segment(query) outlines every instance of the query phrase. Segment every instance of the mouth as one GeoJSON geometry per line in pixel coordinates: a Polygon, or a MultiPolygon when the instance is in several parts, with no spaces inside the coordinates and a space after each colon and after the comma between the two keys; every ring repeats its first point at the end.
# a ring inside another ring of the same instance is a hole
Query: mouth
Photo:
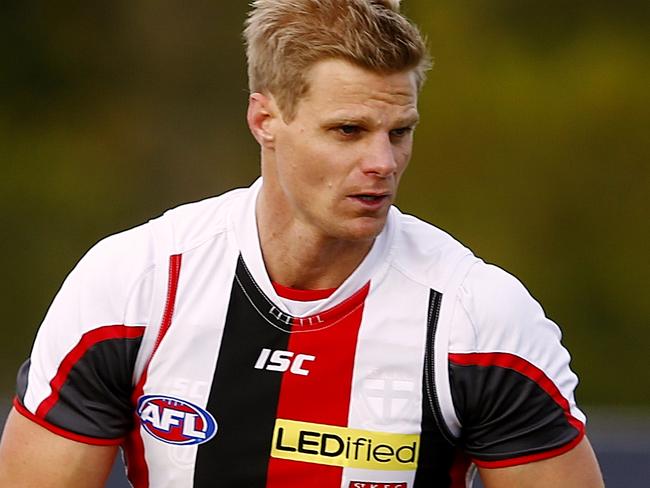
{"type": "Polygon", "coordinates": [[[387,196],[383,195],[356,195],[354,197],[366,202],[373,202],[381,200],[385,198],[387,198],[387,196]]]}
{"type": "Polygon", "coordinates": [[[363,193],[351,195],[348,197],[360,203],[365,207],[369,207],[374,208],[379,207],[383,205],[390,200],[391,196],[390,193],[381,193],[377,194],[373,193],[363,193]]]}

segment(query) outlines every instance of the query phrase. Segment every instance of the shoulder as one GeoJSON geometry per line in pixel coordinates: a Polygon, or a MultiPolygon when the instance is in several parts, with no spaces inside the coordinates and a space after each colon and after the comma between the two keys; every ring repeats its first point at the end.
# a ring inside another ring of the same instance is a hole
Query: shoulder
{"type": "Polygon", "coordinates": [[[454,322],[451,333],[451,350],[461,352],[485,350],[499,350],[515,352],[526,355],[532,343],[543,341],[559,342],[561,338],[560,329],[551,321],[547,319],[541,306],[518,279],[498,266],[486,263],[474,255],[471,250],[444,231],[415,217],[395,211],[393,217],[398,222],[394,248],[393,264],[412,279],[448,295],[448,299],[455,301],[454,322]],[[457,287],[449,286],[453,275],[457,287]],[[459,266],[462,261],[465,265],[459,266]]]}
{"type": "Polygon", "coordinates": [[[173,251],[179,252],[196,245],[227,228],[230,212],[242,202],[249,189],[245,188],[232,190],[224,194],[185,204],[170,209],[148,222],[127,230],[109,236],[101,240],[90,250],[85,258],[94,262],[111,261],[114,257],[124,261],[125,268],[130,268],[134,261],[149,263],[153,260],[160,243],[156,239],[156,227],[163,228],[173,237],[173,251]]]}
{"type": "Polygon", "coordinates": [[[570,354],[562,344],[562,334],[560,328],[547,317],[543,309],[518,279],[496,266],[480,262],[471,268],[458,292],[449,345],[450,363],[462,366],[493,366],[514,371],[536,382],[556,399],[565,398],[560,403],[575,416],[584,421],[584,415],[576,408],[573,392],[577,384],[577,378],[570,368],[570,354]]]}
{"type": "Polygon", "coordinates": [[[64,313],[71,305],[81,312],[87,324],[129,319],[137,323],[146,320],[151,296],[154,272],[158,268],[167,270],[169,255],[183,252],[207,240],[227,227],[228,209],[235,205],[244,190],[236,190],[223,195],[184,205],[167,211],[161,216],[146,223],[104,238],[90,248],[67,277],[57,296],[59,304],[69,304],[53,308],[52,313],[64,313]]]}
{"type": "MultiPolygon", "coordinates": [[[[561,332],[558,326],[547,318],[541,306],[518,279],[499,267],[479,261],[472,266],[459,289],[457,296],[456,324],[457,332],[451,336],[457,340],[451,344],[453,352],[478,352],[485,351],[511,353],[536,363],[547,363],[549,355],[544,350],[546,345],[560,344],[561,332]]],[[[568,354],[562,349],[557,352],[562,355],[568,354]]]]}
{"type": "Polygon", "coordinates": [[[457,293],[448,350],[449,371],[454,408],[463,430],[464,447],[478,465],[484,467],[505,467],[553,457],[569,450],[579,442],[584,432],[585,416],[576,405],[574,393],[578,380],[570,368],[570,355],[562,345],[560,329],[546,317],[542,308],[517,278],[497,267],[480,261],[472,266],[457,293]]]}
{"type": "Polygon", "coordinates": [[[394,208],[391,218],[396,224],[397,231],[393,243],[393,266],[413,280],[438,291],[444,291],[451,278],[457,270],[459,263],[466,258],[476,259],[470,250],[449,234],[433,225],[411,215],[403,214],[394,208]]]}
{"type": "MultiPolygon", "coordinates": [[[[456,299],[456,308],[453,315],[449,345],[449,364],[460,376],[460,368],[472,377],[477,367],[502,372],[511,379],[515,377],[534,385],[564,411],[567,417],[584,422],[584,414],[576,407],[574,393],[578,380],[570,367],[571,356],[561,341],[562,335],[559,327],[545,315],[544,310],[518,279],[500,268],[480,261],[471,268],[459,290],[456,299]]],[[[474,378],[467,384],[474,384],[474,378]]],[[[481,401],[489,403],[486,397],[481,401]]],[[[506,390],[514,391],[510,386],[506,390]]]]}
{"type": "Polygon", "coordinates": [[[110,277],[120,278],[126,281],[137,276],[153,265],[153,240],[147,223],[136,227],[116,233],[102,239],[92,246],[79,262],[72,273],[83,273],[91,276],[102,277],[105,282],[110,277]]]}
{"type": "Polygon", "coordinates": [[[181,253],[198,246],[224,232],[228,229],[233,215],[238,213],[252,190],[248,188],[238,188],[221,195],[182,205],[167,211],[160,217],[152,220],[150,224],[155,233],[159,232],[158,237],[167,240],[167,244],[170,248],[170,253],[181,253]]]}

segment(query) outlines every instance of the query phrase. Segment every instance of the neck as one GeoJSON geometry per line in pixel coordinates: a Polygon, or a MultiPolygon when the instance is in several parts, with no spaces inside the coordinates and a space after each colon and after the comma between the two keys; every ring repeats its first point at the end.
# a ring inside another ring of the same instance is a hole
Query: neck
{"type": "Polygon", "coordinates": [[[363,260],[370,250],[374,240],[350,241],[323,237],[316,229],[296,219],[287,219],[287,213],[266,204],[263,191],[258,198],[256,209],[258,232],[265,266],[271,280],[284,286],[301,289],[319,289],[336,288],[346,280],[363,260]]]}

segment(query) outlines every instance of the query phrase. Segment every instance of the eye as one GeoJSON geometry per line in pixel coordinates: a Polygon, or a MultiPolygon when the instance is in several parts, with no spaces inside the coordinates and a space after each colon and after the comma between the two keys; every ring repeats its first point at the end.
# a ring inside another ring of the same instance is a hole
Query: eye
{"type": "Polygon", "coordinates": [[[356,135],[360,133],[362,129],[359,126],[348,124],[337,127],[337,129],[339,133],[345,136],[352,136],[356,135]]]}
{"type": "Polygon", "coordinates": [[[390,133],[392,137],[398,138],[402,138],[412,133],[414,129],[412,128],[414,127],[401,127],[403,128],[392,129],[390,133]]]}

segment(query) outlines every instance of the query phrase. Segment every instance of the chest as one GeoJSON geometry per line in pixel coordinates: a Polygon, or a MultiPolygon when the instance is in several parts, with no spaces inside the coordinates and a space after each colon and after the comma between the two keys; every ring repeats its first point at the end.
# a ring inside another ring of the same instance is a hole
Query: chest
{"type": "Polygon", "coordinates": [[[430,471],[446,472],[452,451],[438,430],[431,413],[424,372],[427,353],[430,291],[397,276],[374,288],[372,282],[333,307],[303,318],[291,317],[261,292],[240,263],[228,287],[216,285],[213,294],[208,289],[178,293],[179,306],[173,322],[150,366],[144,395],[160,395],[167,403],[159,402],[161,420],[164,408],[187,413],[166,415],[179,421],[156,429],[144,424],[143,439],[151,461],[174,486],[212,486],[216,478],[222,486],[280,487],[299,486],[343,487],[370,486],[410,487],[430,471]],[[168,442],[186,436],[187,444],[168,442]],[[187,403],[199,411],[188,413],[187,403]]]}

